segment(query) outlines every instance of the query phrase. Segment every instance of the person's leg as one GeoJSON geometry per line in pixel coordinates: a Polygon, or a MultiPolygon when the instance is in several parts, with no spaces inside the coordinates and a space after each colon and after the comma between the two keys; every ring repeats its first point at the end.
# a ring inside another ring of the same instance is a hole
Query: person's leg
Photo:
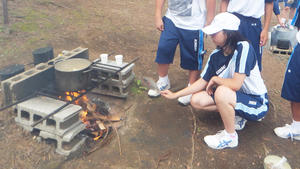
{"type": "Polygon", "coordinates": [[[168,72],[169,64],[159,64],[158,62],[158,69],[157,67],[158,74],[160,77],[164,77],[168,75],[168,72]]]}
{"type": "Polygon", "coordinates": [[[291,4],[287,3],[287,1],[284,2],[284,7],[282,13],[282,17],[286,19],[287,23],[289,19],[289,17],[291,4]]]}
{"type": "Polygon", "coordinates": [[[218,111],[219,111],[223,121],[225,129],[228,133],[234,133],[235,131],[234,122],[235,112],[234,108],[236,103],[236,95],[235,91],[232,90],[227,87],[223,86],[219,86],[216,90],[215,95],[215,100],[218,111]]]}
{"type": "Polygon", "coordinates": [[[191,102],[192,107],[198,110],[211,111],[217,111],[217,108],[215,103],[212,97],[213,96],[208,95],[206,91],[203,91],[196,93],[192,95],[191,102]]]}
{"type": "Polygon", "coordinates": [[[296,10],[296,8],[290,8],[289,17],[290,20],[292,20],[295,14],[296,10]]]}
{"type": "Polygon", "coordinates": [[[204,137],[204,140],[208,146],[214,149],[235,148],[238,144],[238,136],[235,130],[234,123],[235,112],[234,108],[236,103],[236,95],[235,91],[232,90],[227,87],[223,86],[219,86],[216,90],[214,94],[216,104],[217,108],[220,113],[220,114],[225,128],[226,129],[214,135],[209,135],[204,137]]]}
{"type": "Polygon", "coordinates": [[[299,68],[300,62],[300,58],[298,57],[300,52],[300,46],[298,43],[294,49],[293,54],[290,56],[289,61],[287,66],[281,93],[281,97],[289,101],[291,101],[291,110],[293,118],[293,120],[291,124],[287,124],[284,126],[275,128],[274,131],[276,135],[282,138],[289,138],[297,140],[300,140],[300,87],[299,89],[300,81],[300,73],[299,68]]]}
{"type": "MultiPolygon", "coordinates": [[[[199,79],[200,71],[202,67],[203,53],[202,55],[204,45],[203,44],[203,32],[200,30],[186,30],[181,29],[179,32],[181,38],[179,39],[181,62],[180,66],[184,69],[189,70],[189,85],[193,83],[197,80],[199,79]]],[[[182,105],[186,106],[186,105],[190,104],[191,96],[193,95],[186,95],[188,96],[183,96],[178,98],[178,102],[182,105]]]]}
{"type": "Polygon", "coordinates": [[[288,21],[288,25],[291,25],[293,18],[296,12],[296,8],[290,7],[289,16],[288,21]]]}
{"type": "Polygon", "coordinates": [[[200,75],[200,71],[198,70],[190,70],[189,73],[189,84],[192,84],[199,79],[200,75]]]}
{"type": "Polygon", "coordinates": [[[291,102],[291,108],[293,119],[294,120],[300,122],[300,102],[291,102]]]}
{"type": "Polygon", "coordinates": [[[291,102],[291,107],[292,115],[293,119],[291,124],[286,124],[286,125],[282,127],[278,127],[274,129],[275,134],[280,137],[283,138],[287,138],[285,139],[292,138],[290,139],[300,140],[300,102],[291,102]]]}
{"type": "MultiPolygon", "coordinates": [[[[159,78],[156,84],[159,90],[165,90],[170,88],[170,85],[168,77],[168,70],[169,66],[173,61],[175,52],[179,41],[178,38],[177,29],[171,20],[165,17],[163,18],[164,24],[164,31],[161,32],[161,34],[158,46],[157,53],[155,61],[158,65],[157,70],[159,77],[159,78]]],[[[156,97],[160,96],[160,91],[154,89],[150,89],[147,94],[151,97],[156,97]]]]}

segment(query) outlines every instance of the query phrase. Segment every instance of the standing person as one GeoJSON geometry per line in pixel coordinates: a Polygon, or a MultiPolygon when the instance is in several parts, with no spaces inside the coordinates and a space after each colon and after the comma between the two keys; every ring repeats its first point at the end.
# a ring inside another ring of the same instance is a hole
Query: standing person
{"type": "MultiPolygon", "coordinates": [[[[168,0],[168,8],[164,17],[162,17],[162,10],[165,0],[156,0],[156,10],[155,17],[156,27],[161,33],[157,51],[156,59],[155,61],[158,65],[157,71],[160,79],[156,82],[159,91],[150,89],[147,94],[151,97],[156,97],[160,95],[160,91],[168,89],[170,89],[170,82],[168,76],[168,70],[169,66],[173,61],[177,45],[179,44],[180,48],[181,63],[180,66],[189,71],[189,84],[194,83],[199,77],[200,71],[202,67],[203,55],[203,33],[201,30],[205,24],[210,23],[214,16],[216,1],[214,0],[168,0]]],[[[191,95],[187,96],[184,96],[178,99],[179,103],[186,105],[190,102],[191,95]]]]}
{"type": "Polygon", "coordinates": [[[274,2],[273,11],[276,17],[278,22],[281,27],[285,27],[285,18],[281,18],[280,13],[279,0],[274,0],[274,2]]]}
{"type": "Polygon", "coordinates": [[[224,125],[225,129],[215,135],[204,136],[204,140],[208,146],[214,149],[232,148],[238,146],[238,136],[235,130],[235,123],[234,118],[236,114],[246,119],[256,121],[264,117],[268,109],[268,101],[267,90],[265,86],[258,67],[258,64],[253,47],[238,31],[240,20],[234,15],[227,12],[217,14],[209,26],[203,28],[203,32],[211,36],[212,40],[217,47],[211,54],[201,75],[201,78],[191,85],[175,93],[168,90],[160,92],[163,96],[169,99],[174,99],[185,95],[192,94],[191,105],[197,109],[209,111],[219,111],[224,125]]]}
{"type": "Polygon", "coordinates": [[[282,87],[281,96],[282,97],[287,100],[290,101],[292,116],[292,123],[290,124],[286,124],[286,125],[282,127],[278,127],[274,129],[275,134],[279,137],[284,138],[289,138],[297,140],[300,140],[300,87],[299,89],[300,83],[300,73],[299,69],[300,65],[300,10],[298,9],[294,20],[292,24],[298,28],[297,38],[298,42],[291,56],[290,56],[285,75],[284,82],[282,87]]]}
{"type": "Polygon", "coordinates": [[[299,1],[297,0],[286,0],[284,1],[285,7],[283,11],[284,18],[286,19],[288,25],[291,25],[292,20],[295,14],[299,1]]]}
{"type": "MultiPolygon", "coordinates": [[[[241,22],[239,27],[239,31],[245,38],[249,40],[255,51],[258,63],[259,70],[262,71],[262,48],[266,43],[268,39],[268,30],[272,14],[273,6],[273,0],[255,0],[255,3],[253,3],[253,0],[221,0],[221,11],[227,11],[234,14],[239,18],[241,22]],[[264,16],[264,24],[263,29],[261,23],[261,19],[260,19],[263,14],[264,16]]],[[[235,116],[235,123],[236,130],[242,130],[246,124],[247,120],[239,116],[235,116]]]]}
{"type": "Polygon", "coordinates": [[[258,65],[261,72],[262,68],[262,48],[266,43],[268,39],[268,31],[271,19],[273,7],[273,0],[256,0],[254,4],[252,0],[221,0],[221,11],[224,12],[226,11],[232,13],[238,17],[241,21],[239,29],[240,33],[247,39],[250,41],[256,52],[256,55],[258,59],[258,65]],[[264,26],[262,29],[261,21],[260,17],[264,15],[264,26]]]}

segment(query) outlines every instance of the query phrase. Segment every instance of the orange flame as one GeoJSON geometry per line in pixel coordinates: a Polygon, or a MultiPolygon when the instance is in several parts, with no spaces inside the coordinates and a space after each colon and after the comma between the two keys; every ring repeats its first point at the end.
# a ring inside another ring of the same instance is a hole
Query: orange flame
{"type": "MultiPolygon", "coordinates": [[[[82,91],[72,92],[65,92],[65,96],[59,96],[60,99],[64,98],[65,101],[72,101],[74,97],[78,97],[81,93],[85,92],[85,90],[80,90],[82,91]]],[[[86,110],[82,110],[79,115],[79,119],[85,124],[89,124],[89,121],[87,119],[88,111],[86,110]]],[[[82,97],[74,102],[76,105],[80,105],[80,101],[87,102],[89,101],[88,97],[85,95],[82,96],[82,97]]],[[[103,134],[103,131],[98,131],[100,132],[94,133],[92,134],[96,136],[92,139],[95,141],[99,140],[103,134]]]]}
{"type": "Polygon", "coordinates": [[[102,136],[100,135],[94,138],[92,139],[95,141],[96,141],[102,136]]]}

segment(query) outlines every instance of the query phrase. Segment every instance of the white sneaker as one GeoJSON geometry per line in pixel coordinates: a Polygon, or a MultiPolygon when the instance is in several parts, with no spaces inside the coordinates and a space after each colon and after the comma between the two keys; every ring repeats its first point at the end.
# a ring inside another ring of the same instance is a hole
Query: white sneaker
{"type": "Polygon", "coordinates": [[[180,104],[182,105],[185,106],[189,105],[191,100],[192,94],[184,96],[178,98],[179,105],[180,104]]]}
{"type": "Polygon", "coordinates": [[[213,135],[209,135],[204,137],[204,140],[207,145],[211,148],[216,149],[233,148],[238,146],[238,137],[237,133],[235,138],[231,138],[228,134],[224,133],[227,131],[223,130],[222,130],[217,133],[218,134],[213,135]]]}
{"type": "Polygon", "coordinates": [[[300,132],[298,133],[297,133],[292,129],[291,125],[287,124],[286,125],[282,127],[278,127],[274,129],[275,134],[279,137],[288,139],[289,138],[297,140],[300,140],[300,132]]]}
{"type": "Polygon", "coordinates": [[[151,97],[156,97],[160,96],[160,91],[166,90],[170,89],[170,82],[168,78],[167,82],[161,81],[163,80],[158,80],[156,83],[157,87],[159,90],[154,89],[150,89],[148,92],[148,96],[151,97]]]}
{"type": "Polygon", "coordinates": [[[235,130],[242,130],[244,128],[247,121],[246,119],[239,116],[235,116],[235,130]]]}

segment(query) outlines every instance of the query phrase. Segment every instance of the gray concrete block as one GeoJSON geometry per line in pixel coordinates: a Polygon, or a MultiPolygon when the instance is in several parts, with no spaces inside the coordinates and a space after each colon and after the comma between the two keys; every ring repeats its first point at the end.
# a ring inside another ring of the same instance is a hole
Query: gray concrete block
{"type": "MultiPolygon", "coordinates": [[[[102,80],[104,79],[112,76],[112,78],[101,84],[96,88],[92,90],[92,92],[105,95],[113,96],[121,98],[126,98],[128,95],[128,88],[131,83],[134,79],[135,78],[135,74],[133,72],[134,64],[132,64],[116,74],[114,73],[117,71],[123,66],[124,66],[128,63],[124,62],[122,65],[118,66],[115,61],[110,60],[105,64],[101,64],[100,62],[94,64],[93,67],[94,75],[93,80],[96,81],[101,82],[101,78],[102,80]]],[[[97,62],[98,60],[93,61],[97,62]]]]}
{"type": "Polygon", "coordinates": [[[85,125],[82,123],[78,123],[77,126],[74,127],[66,133],[64,135],[60,136],[55,134],[56,133],[52,133],[45,131],[40,131],[39,137],[40,136],[45,139],[49,139],[48,138],[56,140],[62,142],[69,142],[73,140],[71,139],[74,139],[79,133],[85,129],[85,125]]]}
{"type": "Polygon", "coordinates": [[[71,153],[79,149],[81,145],[85,144],[84,143],[87,138],[88,137],[80,134],[76,134],[72,139],[72,140],[67,141],[63,138],[54,134],[46,132],[47,131],[41,131],[39,136],[45,139],[51,139],[56,140],[57,143],[56,148],[56,152],[62,155],[68,156],[71,153]]]}
{"type": "MultiPolygon", "coordinates": [[[[17,105],[17,113],[16,122],[29,126],[30,126],[37,121],[53,112],[57,109],[64,105],[66,102],[50,98],[43,96],[39,96],[30,99],[21,103],[17,105]]],[[[83,123],[79,119],[79,113],[82,109],[80,106],[71,104],[66,107],[57,113],[35,126],[35,128],[52,133],[57,135],[62,136],[70,130],[83,123]]],[[[83,127],[82,131],[85,128],[83,127]]]]}
{"type": "Polygon", "coordinates": [[[117,85],[119,86],[105,85],[101,85],[101,86],[92,90],[93,93],[99,94],[103,95],[112,96],[125,99],[125,97],[126,99],[129,93],[129,87],[125,87],[125,88],[121,86],[117,85]]]}

